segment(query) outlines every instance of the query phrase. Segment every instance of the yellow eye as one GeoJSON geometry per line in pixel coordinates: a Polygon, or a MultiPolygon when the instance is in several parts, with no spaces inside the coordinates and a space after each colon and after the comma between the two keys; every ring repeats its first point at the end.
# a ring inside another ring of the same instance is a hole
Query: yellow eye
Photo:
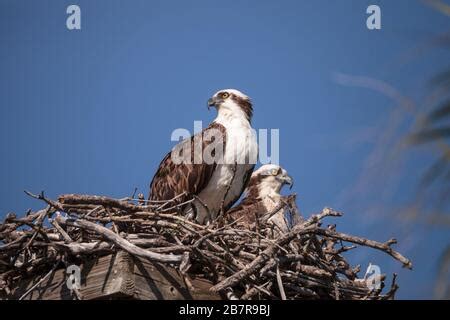
{"type": "Polygon", "coordinates": [[[271,174],[275,176],[278,174],[278,169],[272,169],[271,174]]]}
{"type": "Polygon", "coordinates": [[[225,99],[229,97],[229,93],[227,92],[223,92],[221,95],[222,98],[225,99]]]}

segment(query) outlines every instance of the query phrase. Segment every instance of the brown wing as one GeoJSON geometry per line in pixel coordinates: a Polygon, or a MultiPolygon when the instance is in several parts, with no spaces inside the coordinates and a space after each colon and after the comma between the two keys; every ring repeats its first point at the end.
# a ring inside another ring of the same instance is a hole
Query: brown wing
{"type": "Polygon", "coordinates": [[[161,162],[157,171],[150,184],[150,191],[149,200],[169,200],[186,192],[186,194],[177,198],[176,203],[182,203],[192,198],[192,195],[197,195],[206,187],[216,167],[216,163],[208,164],[203,162],[198,164],[194,164],[194,154],[199,151],[194,149],[194,142],[197,138],[201,138],[202,150],[205,150],[205,147],[218,140],[202,139],[209,130],[215,130],[222,135],[221,142],[216,145],[225,149],[226,139],[226,131],[224,126],[213,122],[201,132],[179,144],[190,143],[191,151],[191,164],[187,163],[175,163],[171,156],[172,151],[168,153],[161,162]]]}
{"type": "Polygon", "coordinates": [[[239,220],[238,225],[244,225],[248,227],[255,223],[257,214],[259,218],[266,213],[266,209],[262,202],[262,200],[258,198],[251,198],[247,197],[237,206],[229,210],[226,214],[228,221],[231,222],[239,220]]]}
{"type": "MultiPolygon", "coordinates": [[[[243,200],[235,207],[227,211],[226,215],[230,222],[239,219],[239,224],[243,224],[250,225],[256,221],[255,212],[259,215],[266,213],[265,207],[262,203],[262,201],[259,197],[258,185],[259,185],[261,177],[257,176],[251,177],[253,167],[251,171],[247,172],[246,181],[244,185],[246,189],[245,196],[243,200]]],[[[234,200],[237,201],[238,199],[234,200]]]]}
{"type": "MultiPolygon", "coordinates": [[[[239,194],[235,198],[230,201],[224,209],[226,211],[231,208],[236,201],[239,200],[240,197],[249,184],[250,179],[251,181],[251,176],[253,172],[255,166],[254,165],[246,171],[244,177],[244,182],[242,186],[242,188],[239,194]]],[[[239,166],[241,165],[236,165],[239,166]]]]}

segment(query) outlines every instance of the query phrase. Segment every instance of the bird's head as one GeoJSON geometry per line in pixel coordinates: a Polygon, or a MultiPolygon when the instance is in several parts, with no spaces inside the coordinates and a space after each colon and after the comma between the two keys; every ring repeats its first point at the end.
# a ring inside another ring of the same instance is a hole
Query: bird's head
{"type": "Polygon", "coordinates": [[[225,89],[219,91],[212,96],[208,101],[208,109],[211,107],[215,107],[219,114],[226,114],[235,117],[245,117],[250,123],[253,113],[253,109],[251,101],[249,97],[238,90],[234,89],[225,89]]]}
{"type": "Polygon", "coordinates": [[[259,197],[264,197],[268,195],[279,195],[281,190],[284,185],[289,185],[291,189],[293,185],[293,180],[291,176],[289,176],[286,170],[277,165],[272,164],[268,164],[262,166],[258,169],[254,171],[251,177],[249,184],[247,188],[250,192],[257,192],[259,197]]]}

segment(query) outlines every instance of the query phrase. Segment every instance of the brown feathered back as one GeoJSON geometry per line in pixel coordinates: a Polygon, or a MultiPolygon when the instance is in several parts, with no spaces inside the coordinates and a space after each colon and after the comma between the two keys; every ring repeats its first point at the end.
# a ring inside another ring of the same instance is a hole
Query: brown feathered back
{"type": "Polygon", "coordinates": [[[255,223],[256,220],[255,213],[256,212],[261,215],[265,213],[265,208],[259,196],[259,192],[258,187],[262,177],[258,175],[250,177],[245,193],[245,197],[239,205],[231,209],[227,212],[227,216],[230,220],[234,221],[238,219],[240,223],[243,223],[249,225],[255,223]]]}
{"type": "MultiPolygon", "coordinates": [[[[194,141],[199,138],[202,140],[202,151],[215,140],[203,139],[203,137],[208,136],[208,131],[212,130],[216,130],[221,133],[221,137],[214,136],[216,139],[221,138],[221,142],[217,142],[216,149],[221,147],[225,150],[226,138],[226,132],[225,127],[220,124],[213,122],[201,132],[189,138],[191,146],[191,164],[185,163],[178,164],[173,162],[170,151],[161,162],[157,171],[150,184],[150,189],[149,200],[170,200],[186,191],[186,194],[176,199],[175,203],[182,203],[187,201],[192,198],[192,195],[198,195],[206,186],[212,175],[217,164],[216,163],[208,164],[203,161],[199,164],[194,164],[194,152],[195,154],[194,141]]],[[[186,143],[186,141],[180,143],[186,143]]]]}

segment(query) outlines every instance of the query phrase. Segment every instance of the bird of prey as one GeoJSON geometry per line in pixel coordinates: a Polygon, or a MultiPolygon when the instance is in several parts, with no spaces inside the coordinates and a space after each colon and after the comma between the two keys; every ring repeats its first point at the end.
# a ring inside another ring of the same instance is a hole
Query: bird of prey
{"type": "Polygon", "coordinates": [[[226,215],[230,221],[234,221],[239,220],[238,224],[246,226],[250,228],[256,222],[256,218],[260,219],[265,216],[269,216],[267,221],[273,224],[279,233],[284,233],[288,231],[290,223],[285,216],[285,209],[283,205],[283,198],[280,192],[284,185],[293,186],[293,180],[288,174],[286,170],[277,165],[271,164],[267,164],[254,171],[247,187],[245,191],[245,196],[241,203],[227,212],[226,215]]]}
{"type": "Polygon", "coordinates": [[[208,109],[214,107],[217,111],[217,116],[213,122],[201,132],[177,144],[162,160],[150,184],[149,201],[157,201],[174,199],[177,204],[184,204],[181,209],[183,214],[202,224],[213,222],[221,212],[226,212],[240,197],[248,182],[257,160],[258,149],[255,130],[251,126],[253,108],[250,98],[238,90],[230,89],[217,91],[208,101],[208,109]]]}

